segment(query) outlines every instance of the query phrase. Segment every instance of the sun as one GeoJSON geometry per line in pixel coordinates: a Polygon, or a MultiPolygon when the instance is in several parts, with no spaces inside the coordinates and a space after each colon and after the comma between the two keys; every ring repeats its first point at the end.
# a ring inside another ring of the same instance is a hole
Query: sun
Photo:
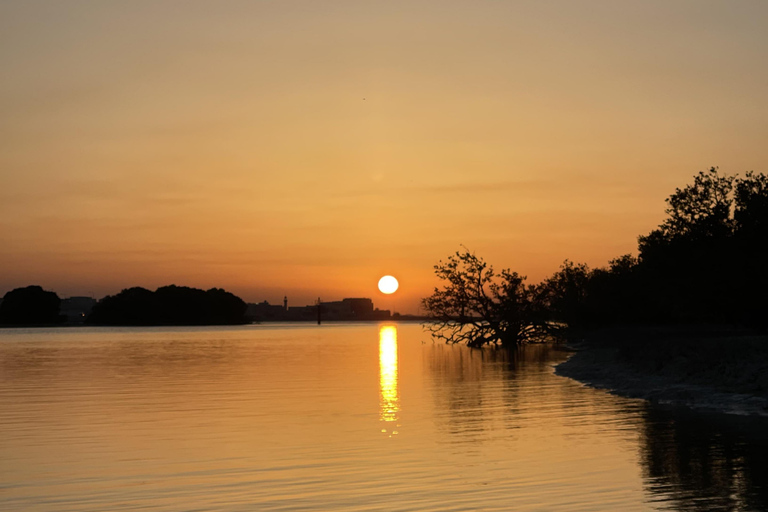
{"type": "Polygon", "coordinates": [[[396,278],[390,275],[385,275],[380,279],[378,283],[378,287],[381,292],[385,294],[391,294],[395,292],[398,288],[399,284],[396,278]]]}

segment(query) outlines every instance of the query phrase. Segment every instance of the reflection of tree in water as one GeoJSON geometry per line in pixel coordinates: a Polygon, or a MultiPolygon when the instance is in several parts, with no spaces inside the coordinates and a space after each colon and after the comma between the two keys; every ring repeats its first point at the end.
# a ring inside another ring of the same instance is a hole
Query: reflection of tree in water
{"type": "Polygon", "coordinates": [[[768,423],[765,419],[724,417],[714,418],[692,413],[687,414],[673,413],[648,407],[641,436],[641,458],[647,490],[654,496],[654,500],[670,501],[673,509],[690,511],[729,510],[768,510],[768,423]]]}
{"type": "MultiPolygon", "coordinates": [[[[555,359],[566,357],[556,355],[551,345],[530,345],[510,350],[498,348],[472,349],[463,346],[435,344],[428,348],[426,360],[429,372],[433,380],[437,405],[436,411],[446,411],[438,417],[438,428],[443,428],[452,434],[463,434],[460,438],[467,442],[478,442],[493,434],[495,426],[502,426],[506,429],[516,428],[515,417],[521,410],[521,394],[540,389],[537,385],[544,379],[551,378],[550,366],[555,359]]],[[[501,430],[496,435],[503,435],[501,430]]]]}

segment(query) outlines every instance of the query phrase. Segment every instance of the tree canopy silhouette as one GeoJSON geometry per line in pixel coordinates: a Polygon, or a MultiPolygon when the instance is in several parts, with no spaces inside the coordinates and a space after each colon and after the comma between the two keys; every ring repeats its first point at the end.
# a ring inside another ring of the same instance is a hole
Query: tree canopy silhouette
{"type": "Polygon", "coordinates": [[[750,171],[743,176],[722,176],[716,167],[695,176],[692,184],[676,190],[667,200],[667,217],[659,227],[638,239],[638,259],[628,255],[612,261],[608,268],[589,269],[586,265],[567,263],[545,283],[548,306],[553,319],[581,329],[616,323],[695,323],[700,324],[715,323],[762,329],[766,328],[768,304],[765,291],[768,287],[768,189],[768,177],[750,171]]]}
{"type": "Polygon", "coordinates": [[[692,184],[676,190],[667,200],[667,217],[659,227],[638,239],[639,256],[625,255],[611,261],[607,267],[591,269],[585,264],[566,261],[558,271],[538,285],[525,285],[519,274],[506,270],[497,275],[482,259],[464,250],[437,264],[434,271],[445,284],[422,302],[433,322],[426,327],[438,338],[478,346],[489,343],[509,346],[554,334],[575,335],[594,328],[614,324],[724,324],[761,330],[768,328],[768,176],[748,171],[743,177],[721,175],[716,167],[695,176],[692,184]]]}
{"type": "Polygon", "coordinates": [[[658,228],[639,238],[639,272],[643,275],[645,285],[655,287],[657,303],[672,320],[690,322],[723,322],[740,323],[753,326],[765,326],[766,290],[768,279],[765,262],[768,258],[768,176],[749,172],[743,177],[721,175],[715,167],[694,177],[694,183],[676,191],[668,199],[667,218],[658,228]]]}
{"type": "Polygon", "coordinates": [[[474,348],[488,344],[509,347],[544,338],[546,334],[546,325],[543,321],[536,287],[525,283],[525,278],[507,269],[497,274],[483,259],[465,249],[448,257],[447,261],[441,261],[434,266],[435,273],[443,282],[442,288],[435,288],[431,296],[423,299],[422,304],[431,321],[425,326],[437,338],[450,343],[465,343],[474,348]]]}
{"type": "Polygon", "coordinates": [[[155,292],[139,287],[126,289],[115,295],[105,297],[96,304],[86,322],[97,325],[225,325],[246,323],[245,315],[246,305],[242,299],[222,289],[214,288],[206,291],[199,289],[171,285],[159,288],[155,292]]]}
{"type": "Polygon", "coordinates": [[[55,292],[45,291],[41,286],[29,286],[22,288],[18,288],[6,293],[0,306],[0,324],[29,326],[36,325],[47,325],[60,323],[62,319],[59,314],[60,304],[60,299],[55,292]]]}

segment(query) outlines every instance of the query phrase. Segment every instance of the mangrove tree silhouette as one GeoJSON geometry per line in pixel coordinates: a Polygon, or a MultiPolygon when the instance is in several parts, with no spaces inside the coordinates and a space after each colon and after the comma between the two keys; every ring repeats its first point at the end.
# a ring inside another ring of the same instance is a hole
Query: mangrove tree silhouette
{"type": "Polygon", "coordinates": [[[465,343],[470,346],[477,347],[489,344],[510,347],[545,337],[547,333],[547,325],[544,321],[537,287],[525,284],[525,277],[506,269],[496,274],[493,268],[482,259],[464,248],[434,266],[435,273],[443,283],[442,288],[435,288],[432,295],[422,300],[422,304],[428,315],[429,321],[425,326],[435,337],[450,343],[465,343]]]}

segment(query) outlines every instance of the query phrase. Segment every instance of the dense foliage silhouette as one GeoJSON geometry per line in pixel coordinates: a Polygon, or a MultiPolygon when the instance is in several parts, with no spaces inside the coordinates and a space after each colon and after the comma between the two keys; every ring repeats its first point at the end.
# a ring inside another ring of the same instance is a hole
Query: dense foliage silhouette
{"type": "Polygon", "coordinates": [[[205,291],[200,289],[172,285],[159,288],[154,292],[138,287],[126,289],[115,295],[106,297],[96,303],[86,323],[98,325],[222,325],[246,323],[245,315],[246,303],[234,294],[215,288],[205,291]]]}
{"type": "Polygon", "coordinates": [[[474,346],[486,344],[514,345],[528,340],[526,333],[566,334],[571,335],[604,326],[619,324],[725,324],[762,331],[768,327],[768,176],[748,171],[744,177],[721,175],[715,167],[696,175],[692,184],[677,190],[667,199],[666,219],[660,226],[638,239],[638,257],[623,255],[611,261],[607,267],[591,269],[585,264],[566,261],[558,271],[538,285],[524,285],[518,274],[505,269],[495,282],[490,266],[466,250],[436,265],[435,272],[445,285],[423,301],[423,305],[435,323],[430,328],[437,337],[450,342],[465,342],[474,346]]]}
{"type": "Polygon", "coordinates": [[[28,286],[23,288],[18,288],[6,293],[0,306],[0,324],[25,326],[42,325],[48,325],[60,323],[62,319],[59,314],[60,299],[55,292],[45,291],[41,286],[28,286]]]}
{"type": "Polygon", "coordinates": [[[696,175],[693,184],[677,190],[667,199],[667,217],[660,226],[638,240],[638,258],[627,255],[612,261],[607,268],[589,269],[586,265],[567,262],[544,284],[548,289],[549,305],[553,320],[564,322],[574,329],[586,329],[618,323],[697,324],[728,324],[760,330],[766,330],[768,318],[768,265],[768,176],[751,172],[742,177],[721,175],[715,167],[696,175]]]}

